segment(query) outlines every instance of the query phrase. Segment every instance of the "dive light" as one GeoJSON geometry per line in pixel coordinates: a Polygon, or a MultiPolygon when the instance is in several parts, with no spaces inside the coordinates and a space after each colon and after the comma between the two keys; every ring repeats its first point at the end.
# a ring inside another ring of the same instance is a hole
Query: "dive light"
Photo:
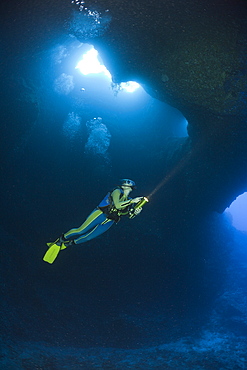
{"type": "Polygon", "coordinates": [[[141,208],[148,202],[149,202],[149,201],[147,197],[143,197],[132,209],[131,213],[129,217],[131,218],[135,217],[136,213],[135,215],[135,211],[141,208]]]}

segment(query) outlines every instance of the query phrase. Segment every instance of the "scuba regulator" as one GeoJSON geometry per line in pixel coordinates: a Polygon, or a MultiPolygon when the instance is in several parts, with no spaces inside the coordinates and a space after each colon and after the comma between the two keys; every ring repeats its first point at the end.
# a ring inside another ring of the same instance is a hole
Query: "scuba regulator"
{"type": "Polygon", "coordinates": [[[134,218],[136,216],[136,212],[135,211],[142,208],[147,202],[149,202],[148,198],[147,197],[143,197],[136,205],[135,203],[135,206],[131,208],[131,210],[129,212],[129,218],[134,218]]]}

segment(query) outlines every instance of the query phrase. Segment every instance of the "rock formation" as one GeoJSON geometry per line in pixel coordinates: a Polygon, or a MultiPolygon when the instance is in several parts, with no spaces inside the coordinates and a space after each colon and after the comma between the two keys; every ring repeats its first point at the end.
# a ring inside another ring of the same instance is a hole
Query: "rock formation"
{"type": "Polygon", "coordinates": [[[183,169],[181,181],[187,189],[184,200],[190,199],[192,194],[197,200],[197,207],[222,212],[236,197],[247,189],[246,167],[247,157],[247,147],[246,143],[247,131],[246,119],[247,115],[247,37],[246,19],[247,15],[247,5],[245,1],[222,0],[211,0],[196,2],[192,0],[185,1],[144,1],[136,0],[130,1],[87,1],[87,6],[101,16],[102,22],[105,26],[105,31],[101,32],[101,25],[91,33],[74,32],[81,41],[88,41],[98,49],[107,67],[110,71],[116,83],[132,80],[139,81],[150,95],[167,103],[180,110],[187,119],[191,146],[186,143],[182,156],[188,156],[188,149],[192,152],[183,169]]]}

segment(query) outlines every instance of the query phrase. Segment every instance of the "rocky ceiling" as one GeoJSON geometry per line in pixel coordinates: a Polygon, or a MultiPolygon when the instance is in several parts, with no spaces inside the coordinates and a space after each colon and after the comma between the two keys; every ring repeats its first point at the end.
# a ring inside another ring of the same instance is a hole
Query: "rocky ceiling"
{"type": "MultiPolygon", "coordinates": [[[[61,35],[61,30],[74,34],[81,42],[91,42],[100,53],[115,82],[134,80],[139,81],[150,95],[167,103],[181,111],[188,121],[189,139],[185,142],[175,141],[172,152],[166,153],[164,147],[164,163],[170,162],[170,167],[183,161],[177,172],[177,184],[181,184],[180,194],[182,207],[191,209],[191,203],[198,211],[205,210],[221,212],[240,194],[247,190],[247,21],[247,2],[243,0],[131,0],[93,0],[70,2],[63,0],[53,3],[44,0],[35,2],[27,1],[24,8],[19,2],[7,4],[2,24],[4,28],[3,38],[12,48],[7,47],[6,69],[11,61],[17,63],[25,59],[26,50],[32,50],[33,54],[39,55],[41,45],[48,46],[61,35]],[[100,16],[100,22],[84,23],[89,10],[100,16]],[[78,6],[87,7],[87,11],[79,11],[78,6]],[[18,58],[21,52],[25,57],[18,58]]],[[[167,169],[161,160],[160,165],[164,172],[162,176],[167,173],[167,169]]]]}
{"type": "Polygon", "coordinates": [[[190,144],[184,143],[184,149],[178,153],[185,158],[183,169],[180,173],[180,181],[186,189],[184,200],[190,202],[192,195],[196,200],[197,207],[222,212],[238,195],[247,190],[247,40],[247,2],[240,0],[173,0],[151,1],[133,0],[129,2],[125,0],[96,0],[86,2],[86,6],[101,13],[105,29],[102,33],[99,25],[98,33],[87,34],[75,31],[76,36],[82,41],[90,41],[100,53],[115,82],[135,80],[141,83],[150,95],[167,103],[180,110],[187,119],[190,144]]]}

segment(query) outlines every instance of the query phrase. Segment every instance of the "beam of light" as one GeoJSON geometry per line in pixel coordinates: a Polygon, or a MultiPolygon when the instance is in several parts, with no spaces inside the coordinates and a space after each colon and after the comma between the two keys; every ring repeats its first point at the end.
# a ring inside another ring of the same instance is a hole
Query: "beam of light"
{"type": "Polygon", "coordinates": [[[164,177],[157,185],[153,190],[147,197],[149,199],[165,185],[178,173],[184,168],[191,159],[192,155],[195,155],[197,148],[193,148],[195,149],[193,151],[189,151],[173,168],[170,172],[165,175],[164,177]]]}
{"type": "Polygon", "coordinates": [[[182,170],[183,170],[186,165],[188,165],[194,157],[198,155],[198,151],[200,150],[202,146],[202,142],[198,142],[194,147],[190,149],[178,163],[172,168],[170,172],[167,173],[164,177],[157,185],[147,197],[150,201],[150,198],[155,194],[165,185],[175,176],[182,170]]]}
{"type": "MultiPolygon", "coordinates": [[[[75,68],[80,70],[79,71],[84,75],[95,74],[103,74],[109,78],[109,79],[113,79],[110,73],[104,65],[100,62],[99,58],[98,51],[93,48],[92,47],[89,51],[84,54],[82,58],[77,64],[75,68]]],[[[128,82],[121,83],[119,86],[119,91],[122,90],[132,93],[133,92],[141,86],[136,82],[132,81],[128,81],[128,82]]]]}
{"type": "MultiPolygon", "coordinates": [[[[232,218],[232,225],[238,230],[247,232],[247,191],[241,195],[231,204],[229,208],[226,208],[225,212],[230,214],[232,218]]],[[[164,176],[164,177],[157,185],[147,197],[149,200],[178,173],[185,167],[192,158],[192,157],[196,155],[200,147],[199,143],[195,148],[186,154],[185,157],[180,160],[171,171],[164,176]]]]}

